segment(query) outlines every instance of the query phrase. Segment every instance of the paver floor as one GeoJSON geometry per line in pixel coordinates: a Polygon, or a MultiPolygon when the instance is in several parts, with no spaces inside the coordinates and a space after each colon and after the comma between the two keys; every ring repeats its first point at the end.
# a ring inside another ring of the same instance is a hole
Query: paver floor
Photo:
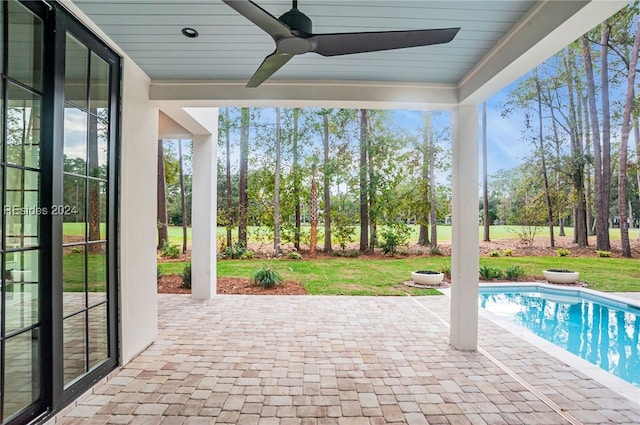
{"type": "Polygon", "coordinates": [[[62,424],[200,424],[303,425],[452,424],[640,424],[639,406],[483,318],[480,322],[480,351],[459,352],[448,345],[449,298],[443,297],[333,297],[221,296],[209,301],[196,301],[185,295],[159,295],[160,333],[155,343],[111,377],[57,423],[62,424]]]}

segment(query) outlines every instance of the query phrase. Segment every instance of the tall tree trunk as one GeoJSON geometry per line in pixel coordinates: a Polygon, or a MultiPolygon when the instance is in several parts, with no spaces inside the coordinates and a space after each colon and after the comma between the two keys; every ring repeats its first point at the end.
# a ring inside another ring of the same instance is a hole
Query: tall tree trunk
{"type": "Polygon", "coordinates": [[[629,224],[627,220],[626,199],[627,174],[628,160],[628,142],[630,133],[631,115],[633,107],[636,70],[640,46],[640,20],[637,25],[633,47],[631,54],[628,79],[627,84],[627,91],[623,116],[619,157],[618,194],[618,205],[620,217],[620,224],[622,257],[631,258],[631,250],[629,236],[629,224]]]}
{"type": "Polygon", "coordinates": [[[157,210],[158,244],[157,249],[161,249],[163,245],[168,239],[168,219],[167,208],[166,185],[165,175],[164,158],[163,140],[158,140],[157,180],[157,210]]]}
{"type": "Polygon", "coordinates": [[[299,153],[298,140],[298,130],[300,110],[299,108],[294,108],[293,113],[293,141],[292,146],[293,154],[293,164],[292,168],[293,176],[293,193],[295,205],[295,220],[294,243],[295,250],[300,250],[301,218],[300,189],[299,153]]]}
{"type": "Polygon", "coordinates": [[[433,125],[429,125],[429,177],[430,185],[429,183],[430,195],[430,216],[429,220],[431,227],[431,242],[430,247],[434,250],[438,248],[437,226],[436,193],[435,164],[435,140],[433,128],[433,125]]]}
{"type": "Polygon", "coordinates": [[[554,229],[553,214],[553,210],[550,192],[548,177],[546,162],[546,156],[544,142],[542,108],[541,87],[536,67],[534,71],[534,75],[537,91],[538,112],[539,124],[539,135],[538,133],[540,157],[542,166],[544,187],[545,191],[545,196],[547,207],[547,213],[550,241],[550,246],[555,247],[554,229]]]}
{"type": "Polygon", "coordinates": [[[316,170],[314,165],[312,172],[312,176],[310,192],[310,256],[314,257],[316,253],[317,241],[318,210],[318,193],[316,179],[316,170]]]}
{"type": "Polygon", "coordinates": [[[483,240],[486,242],[490,242],[490,219],[489,208],[488,185],[488,174],[487,167],[488,169],[487,146],[487,106],[485,101],[482,105],[482,146],[483,176],[483,206],[484,236],[483,240]]]}
{"type": "Polygon", "coordinates": [[[229,110],[228,106],[225,110],[225,139],[226,161],[226,213],[227,217],[226,234],[227,247],[232,247],[232,227],[233,223],[232,198],[231,175],[231,165],[230,142],[230,131],[229,110]]]}
{"type": "Polygon", "coordinates": [[[186,255],[187,249],[187,221],[186,204],[185,193],[184,178],[183,163],[182,144],[182,140],[178,140],[179,167],[179,184],[180,188],[181,208],[181,216],[183,235],[182,253],[186,255]]]}
{"type": "MultiPolygon", "coordinates": [[[[100,223],[101,219],[100,196],[100,183],[91,179],[88,183],[88,241],[97,241],[101,240],[101,229],[100,223]]],[[[98,136],[97,119],[90,117],[89,122],[88,165],[89,175],[95,176],[99,176],[98,147],[98,136]]],[[[92,254],[99,254],[102,250],[102,244],[89,244],[88,248],[88,252],[92,254]]],[[[32,131],[33,121],[33,116],[30,116],[29,121],[30,132],[32,131]]],[[[95,107],[91,110],[96,113],[95,107]]]]}
{"type": "Polygon", "coordinates": [[[608,234],[608,213],[604,212],[608,210],[608,198],[604,198],[603,175],[602,148],[596,97],[595,80],[593,70],[591,51],[587,37],[583,35],[582,40],[582,46],[587,82],[587,96],[589,104],[589,112],[593,151],[593,163],[595,194],[594,193],[595,203],[596,249],[606,251],[610,249],[608,234]]]}
{"type": "Polygon", "coordinates": [[[430,208],[429,207],[429,188],[430,184],[429,179],[429,165],[432,161],[429,150],[429,136],[431,124],[431,112],[422,111],[423,128],[422,153],[422,167],[420,188],[421,198],[421,206],[419,216],[419,232],[418,245],[425,246],[430,245],[429,236],[428,217],[430,208]]]}
{"type": "MultiPolygon", "coordinates": [[[[561,156],[560,140],[558,132],[558,124],[557,124],[553,107],[550,107],[552,118],[552,125],[554,136],[556,155],[556,159],[559,163],[561,156]]],[[[558,220],[559,224],[559,236],[566,237],[565,228],[565,220],[566,214],[564,204],[561,210],[557,212],[559,216],[558,220]]],[[[561,174],[556,166],[555,179],[556,187],[556,191],[559,195],[561,186],[560,183],[560,178],[561,174]]]]}
{"type": "Polygon", "coordinates": [[[280,108],[276,108],[276,132],[275,143],[276,157],[274,183],[274,255],[277,256],[281,254],[280,239],[280,183],[281,161],[281,113],[280,108]]]}
{"type": "Polygon", "coordinates": [[[370,237],[369,242],[369,253],[373,254],[377,243],[377,203],[375,189],[376,191],[376,185],[375,170],[373,161],[372,144],[372,137],[367,137],[366,143],[368,165],[367,166],[369,175],[368,180],[369,215],[369,226],[370,224],[369,233],[370,237]]]}
{"type": "MultiPolygon", "coordinates": [[[[592,212],[594,208],[593,191],[591,173],[592,175],[592,169],[591,165],[588,161],[585,166],[586,201],[587,205],[587,233],[589,237],[595,235],[595,224],[592,212]]],[[[587,155],[593,158],[592,151],[591,132],[589,120],[589,109],[587,96],[581,96],[583,106],[582,108],[584,115],[583,121],[584,125],[585,149],[587,155]]]]}
{"type": "Polygon", "coordinates": [[[602,208],[600,219],[604,222],[602,224],[607,230],[602,234],[603,242],[603,246],[607,251],[611,248],[609,236],[609,219],[612,171],[611,164],[611,136],[610,111],[608,65],[608,49],[610,27],[606,21],[602,24],[601,37],[601,97],[603,123],[602,128],[602,208]]]}
{"type": "Polygon", "coordinates": [[[359,149],[360,153],[359,166],[360,218],[360,239],[359,250],[363,253],[367,251],[369,239],[368,230],[369,211],[368,210],[368,188],[367,179],[368,175],[367,164],[367,144],[369,125],[368,111],[365,109],[360,109],[360,134],[359,149]]]}
{"type": "Polygon", "coordinates": [[[330,196],[331,176],[329,160],[329,121],[328,112],[323,114],[323,143],[324,159],[323,166],[324,188],[324,226],[325,230],[324,241],[324,253],[332,253],[331,221],[331,200],[330,196]]]}
{"type": "Polygon", "coordinates": [[[571,50],[569,47],[563,56],[567,73],[567,80],[569,104],[571,151],[572,156],[571,165],[571,171],[574,188],[576,196],[574,230],[574,240],[578,247],[586,247],[588,244],[586,226],[586,203],[584,195],[584,158],[582,148],[581,141],[577,127],[576,105],[574,88],[575,68],[575,59],[571,50]]]}
{"type": "Polygon", "coordinates": [[[247,187],[248,179],[248,158],[249,138],[250,112],[249,108],[241,108],[241,123],[240,146],[239,187],[239,200],[238,223],[238,235],[239,243],[246,247],[247,243],[248,201],[247,187]]]}

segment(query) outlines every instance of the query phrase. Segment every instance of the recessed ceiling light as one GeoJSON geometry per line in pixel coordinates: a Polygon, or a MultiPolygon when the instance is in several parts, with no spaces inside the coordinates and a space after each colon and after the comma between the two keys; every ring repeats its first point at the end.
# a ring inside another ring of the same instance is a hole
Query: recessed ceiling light
{"type": "Polygon", "coordinates": [[[186,27],[182,29],[182,34],[187,37],[190,38],[194,38],[198,37],[199,33],[195,29],[188,27],[186,27]]]}

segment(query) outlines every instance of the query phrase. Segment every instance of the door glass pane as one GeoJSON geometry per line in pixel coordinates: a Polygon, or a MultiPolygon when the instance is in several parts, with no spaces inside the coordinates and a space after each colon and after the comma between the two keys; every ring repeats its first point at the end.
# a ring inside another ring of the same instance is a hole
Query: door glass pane
{"type": "Polygon", "coordinates": [[[9,252],[5,254],[6,261],[5,270],[6,268],[5,276],[7,279],[7,283],[5,287],[6,293],[5,316],[5,326],[6,332],[13,332],[33,325],[37,323],[39,319],[39,250],[9,252]]]}
{"type": "Polygon", "coordinates": [[[108,126],[106,122],[91,115],[90,119],[88,145],[88,169],[89,176],[105,179],[107,174],[108,144],[108,126]]]}
{"type": "Polygon", "coordinates": [[[40,332],[37,328],[9,338],[5,341],[5,349],[4,358],[5,362],[4,389],[4,417],[6,418],[18,412],[32,403],[39,398],[39,390],[40,372],[38,368],[40,332]]]}
{"type": "Polygon", "coordinates": [[[82,242],[86,241],[85,198],[86,200],[86,179],[65,174],[63,178],[63,203],[62,207],[63,219],[63,243],[66,244],[82,242]]]}
{"type": "Polygon", "coordinates": [[[107,328],[107,303],[100,304],[102,305],[91,308],[88,315],[89,319],[89,369],[97,365],[108,357],[107,328]]]}
{"type": "Polygon", "coordinates": [[[29,86],[38,90],[42,90],[43,52],[43,27],[42,20],[34,15],[17,1],[9,1],[8,6],[8,75],[13,78],[29,86]]]}
{"type": "Polygon", "coordinates": [[[7,162],[18,165],[35,168],[39,168],[40,128],[41,103],[40,96],[23,89],[9,82],[7,89],[8,89],[7,117],[7,162]]]}
{"type": "Polygon", "coordinates": [[[88,244],[88,289],[89,305],[94,305],[107,299],[107,260],[106,243],[100,243],[96,244],[88,244]]]}
{"type": "Polygon", "coordinates": [[[39,218],[45,211],[39,207],[39,172],[29,171],[6,167],[7,179],[5,215],[6,223],[6,244],[8,249],[22,248],[27,247],[37,246],[39,242],[39,218]]]}
{"type": "Polygon", "coordinates": [[[77,245],[63,248],[63,313],[65,317],[86,308],[86,296],[85,275],[86,267],[85,250],[84,245],[77,245]]]}
{"type": "Polygon", "coordinates": [[[64,383],[67,387],[73,380],[86,372],[86,362],[85,317],[86,311],[74,316],[64,319],[63,326],[63,342],[64,383]]]}
{"type": "Polygon", "coordinates": [[[87,114],[79,109],[66,105],[64,115],[64,171],[82,175],[86,175],[87,146],[87,114]]]}
{"type": "Polygon", "coordinates": [[[65,100],[81,108],[86,109],[87,105],[87,81],[89,52],[86,47],[69,34],[66,37],[65,77],[65,100]]]}
{"type": "Polygon", "coordinates": [[[90,91],[90,112],[95,115],[104,120],[108,120],[109,104],[109,64],[92,52],[91,57],[91,68],[90,91]]]}

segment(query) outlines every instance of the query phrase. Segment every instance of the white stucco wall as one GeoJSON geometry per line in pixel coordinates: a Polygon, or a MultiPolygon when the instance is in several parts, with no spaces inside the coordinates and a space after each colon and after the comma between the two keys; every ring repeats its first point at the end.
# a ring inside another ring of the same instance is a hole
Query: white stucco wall
{"type": "Polygon", "coordinates": [[[120,322],[121,360],[124,365],[154,340],[157,335],[156,242],[156,213],[157,191],[156,184],[157,165],[158,109],[149,102],[149,78],[129,59],[125,57],[123,75],[120,168],[120,209],[119,226],[120,234],[120,322]]]}

